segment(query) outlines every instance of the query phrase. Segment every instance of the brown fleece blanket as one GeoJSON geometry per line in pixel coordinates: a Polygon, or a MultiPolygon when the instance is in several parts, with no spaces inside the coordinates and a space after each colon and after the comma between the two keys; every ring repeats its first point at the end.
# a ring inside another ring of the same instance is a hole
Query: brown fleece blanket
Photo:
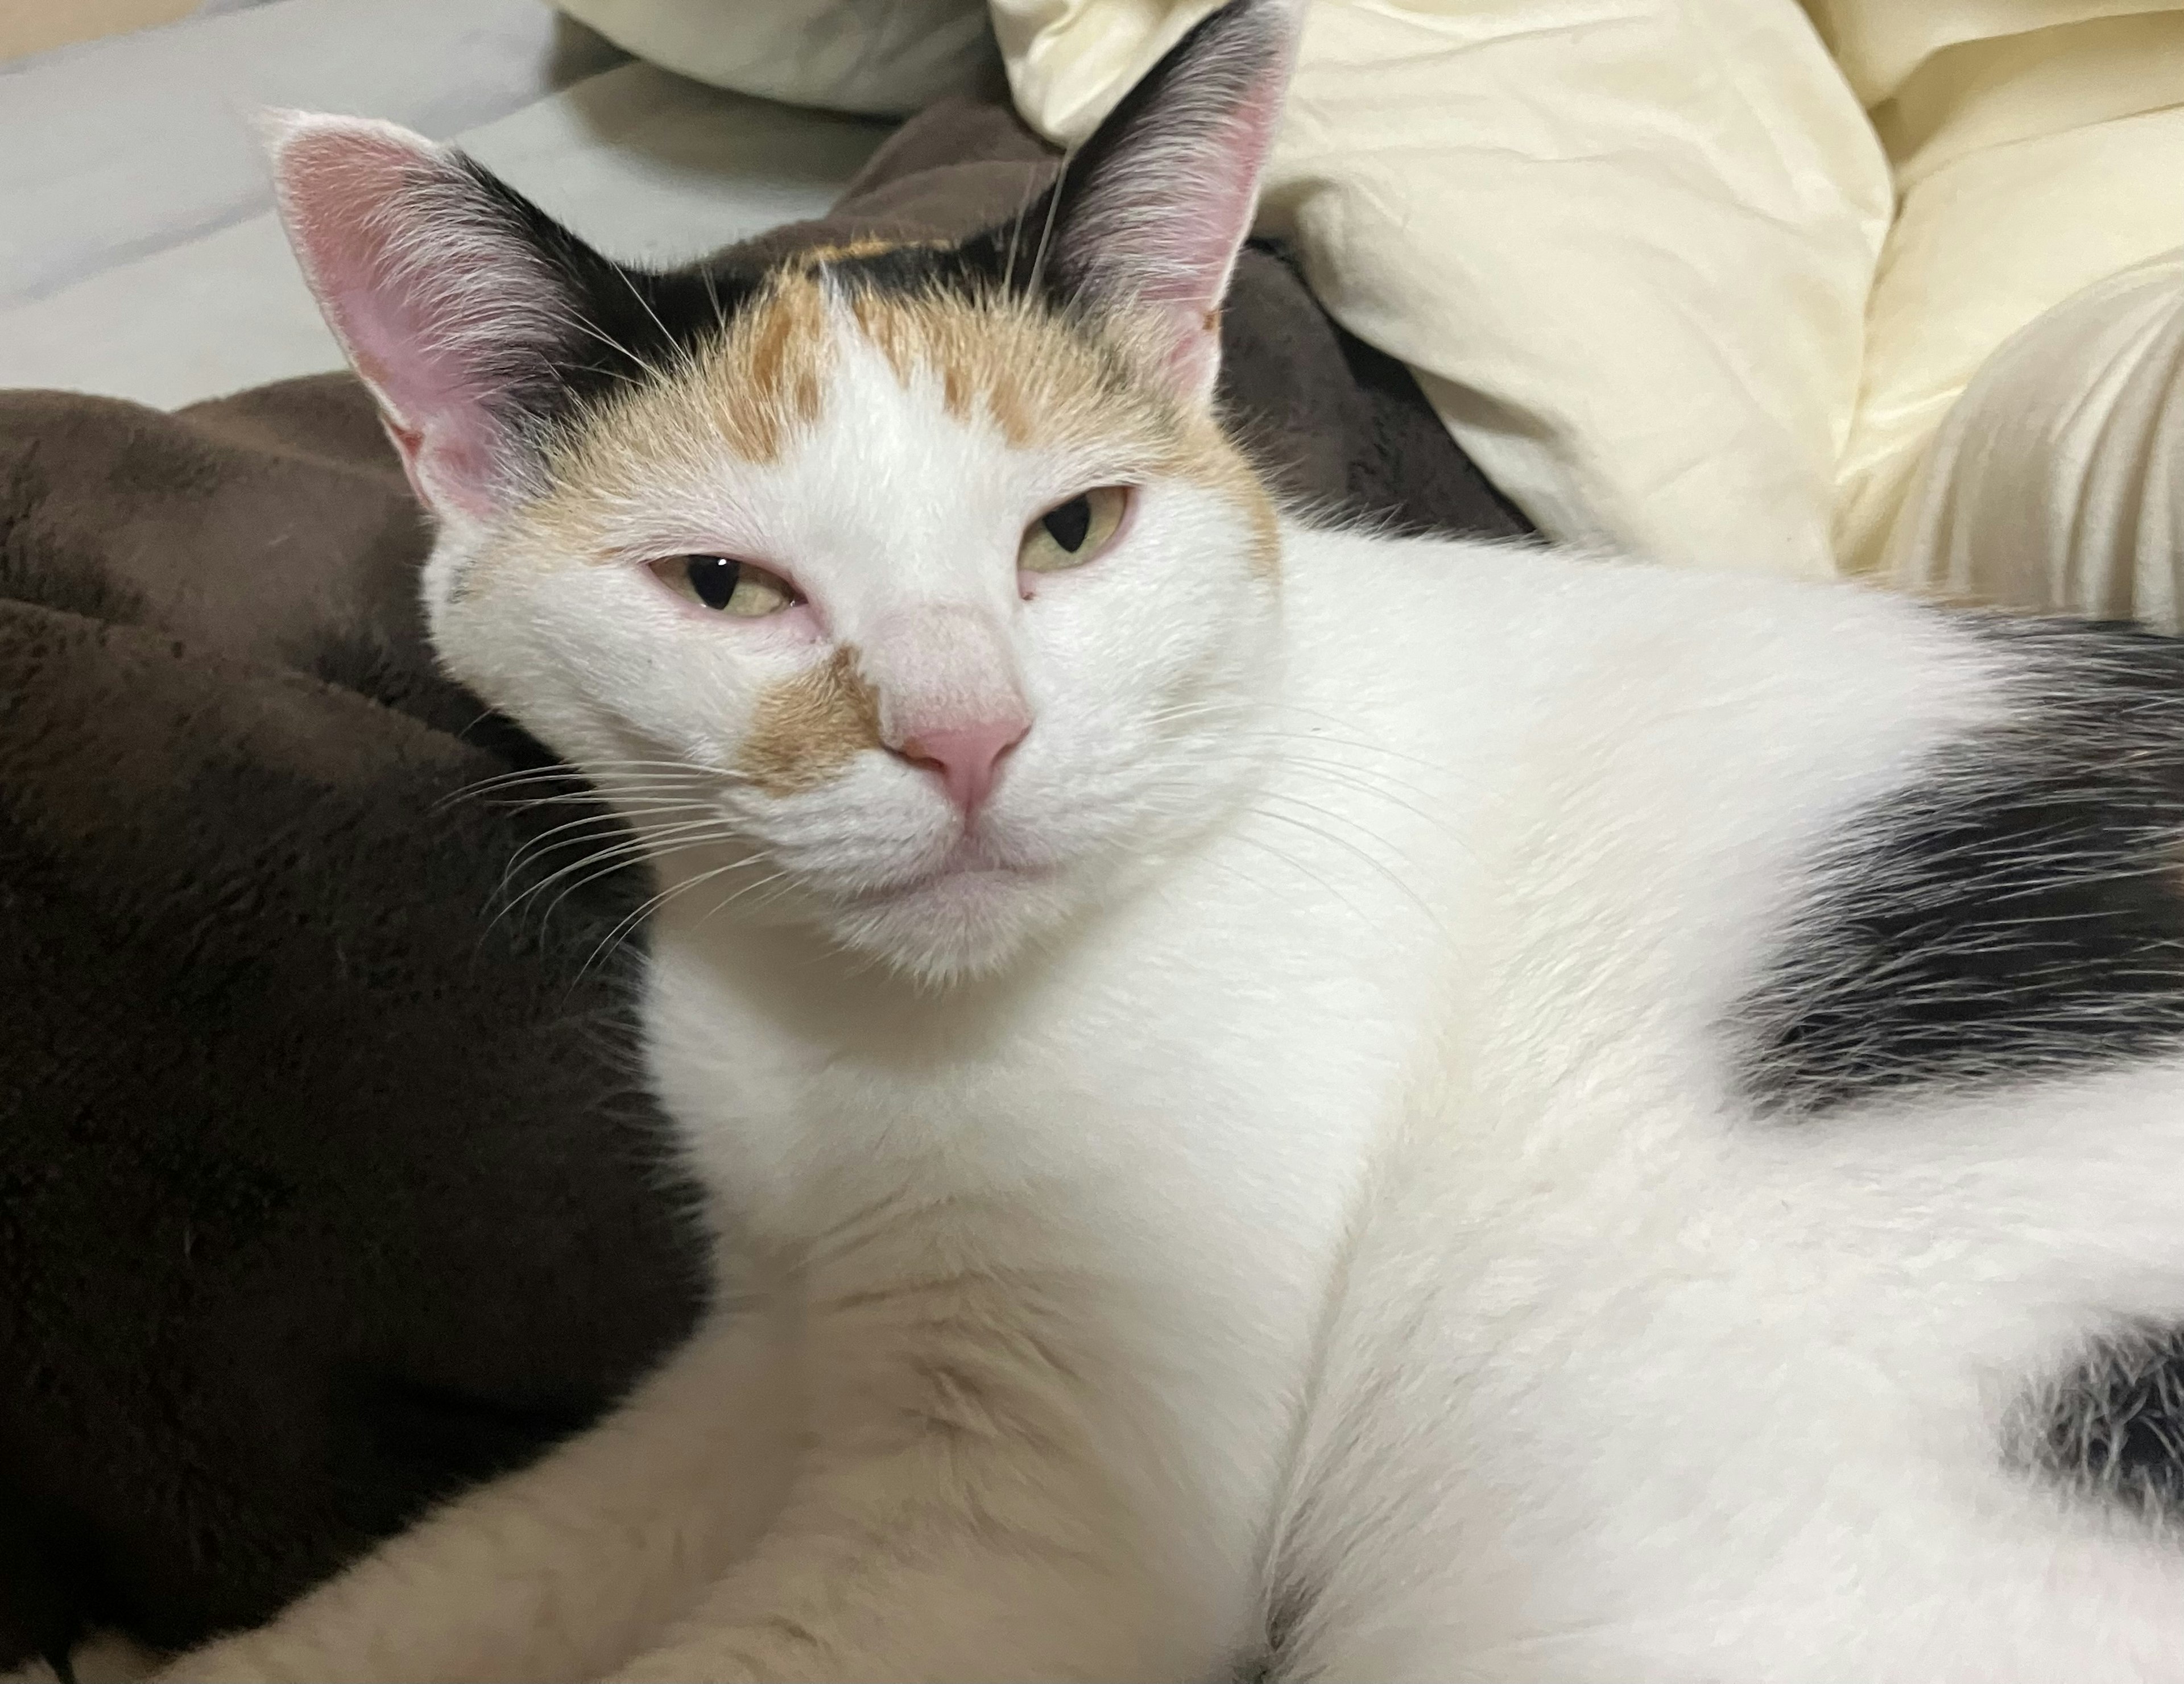
{"type": "MultiPolygon", "coordinates": [[[[164,1648],[259,1619],[435,1497],[526,1458],[588,1419],[688,1324],[702,1301],[702,1263],[663,1129],[632,1068],[630,944],[614,938],[638,895],[628,877],[552,878],[577,855],[524,846],[577,811],[464,792],[510,771],[552,769],[545,752],[433,671],[412,583],[428,533],[356,382],[328,374],[166,413],[59,393],[0,393],[0,1669],[105,1626],[164,1648]]],[[[1523,526],[1450,441],[1401,368],[1336,330],[1276,253],[1246,252],[1225,321],[1224,399],[1254,450],[1294,495],[1419,528],[1513,535],[1523,526]]],[[[728,261],[861,231],[960,233],[1013,212],[1052,162],[1000,105],[956,102],[912,120],[877,155],[833,218],[772,233],[728,261]]]]}

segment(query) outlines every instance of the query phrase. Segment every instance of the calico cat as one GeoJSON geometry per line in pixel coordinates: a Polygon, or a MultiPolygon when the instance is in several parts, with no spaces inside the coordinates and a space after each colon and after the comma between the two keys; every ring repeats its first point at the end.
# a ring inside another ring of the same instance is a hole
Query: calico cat
{"type": "Polygon", "coordinates": [[[440,527],[423,588],[446,665],[587,772],[650,853],[647,1038],[652,1076],[738,1249],[706,1328],[593,1432],[435,1514],[261,1629],[177,1662],[185,1679],[1098,1680],[1963,1681],[2184,1678],[2184,660],[2149,637],[1948,613],[1880,594],[1318,526],[1277,505],[1212,412],[1217,312],[1283,92],[1295,19],[1277,0],[1237,0],[1190,34],[1021,219],[958,246],[855,245],[789,259],[757,282],[617,268],[455,153],[376,123],[298,116],[278,136],[281,198],[304,265],[440,527]]]}

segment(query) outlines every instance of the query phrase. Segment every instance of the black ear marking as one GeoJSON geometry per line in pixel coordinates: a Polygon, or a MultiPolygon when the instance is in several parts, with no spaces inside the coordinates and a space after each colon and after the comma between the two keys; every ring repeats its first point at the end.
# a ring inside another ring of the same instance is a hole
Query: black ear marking
{"type": "Polygon", "coordinates": [[[660,276],[614,264],[465,156],[388,123],[292,113],[269,124],[280,207],[300,263],[330,326],[370,388],[420,495],[443,517],[489,516],[534,478],[542,446],[557,421],[612,384],[645,378],[696,336],[718,328],[725,304],[720,277],[701,270],[660,276]]]}
{"type": "Polygon", "coordinates": [[[704,265],[660,271],[608,258],[467,155],[457,154],[458,162],[509,235],[534,252],[559,283],[566,313],[551,350],[551,374],[513,397],[531,416],[557,419],[621,386],[636,384],[678,364],[725,327],[758,291],[757,278],[704,265]]]}

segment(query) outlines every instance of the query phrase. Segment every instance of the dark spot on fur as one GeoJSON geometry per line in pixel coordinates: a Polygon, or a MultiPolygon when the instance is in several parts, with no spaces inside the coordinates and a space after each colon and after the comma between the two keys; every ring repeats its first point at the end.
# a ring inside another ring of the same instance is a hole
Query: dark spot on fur
{"type": "Polygon", "coordinates": [[[2114,1502],[2150,1518],[2184,1511],[2184,1326],[2147,1327],[2099,1340],[2076,1366],[2036,1391],[2025,1413],[2022,1440],[2017,1448],[2035,1465],[2083,1494],[2114,1502]]]}
{"type": "Polygon", "coordinates": [[[1854,819],[1824,862],[1815,896],[1791,922],[1773,971],[1735,1014],[1746,1089],[1766,1111],[1805,1116],[1888,1090],[2012,1079],[2166,1052],[2184,1045],[2184,644],[2116,627],[1995,620],[1984,633],[2025,662],[2025,712],[2010,725],[1947,746],[1903,788],[1854,819]]]}

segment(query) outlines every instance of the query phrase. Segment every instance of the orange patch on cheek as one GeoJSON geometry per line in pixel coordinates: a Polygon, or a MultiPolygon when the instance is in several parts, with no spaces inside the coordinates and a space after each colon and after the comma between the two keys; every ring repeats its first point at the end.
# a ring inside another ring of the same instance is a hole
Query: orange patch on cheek
{"type": "Polygon", "coordinates": [[[750,732],[738,756],[738,767],[763,793],[778,797],[808,791],[838,776],[861,752],[881,746],[878,697],[857,669],[855,651],[838,646],[829,659],[770,688],[760,695],[750,732]]]}

